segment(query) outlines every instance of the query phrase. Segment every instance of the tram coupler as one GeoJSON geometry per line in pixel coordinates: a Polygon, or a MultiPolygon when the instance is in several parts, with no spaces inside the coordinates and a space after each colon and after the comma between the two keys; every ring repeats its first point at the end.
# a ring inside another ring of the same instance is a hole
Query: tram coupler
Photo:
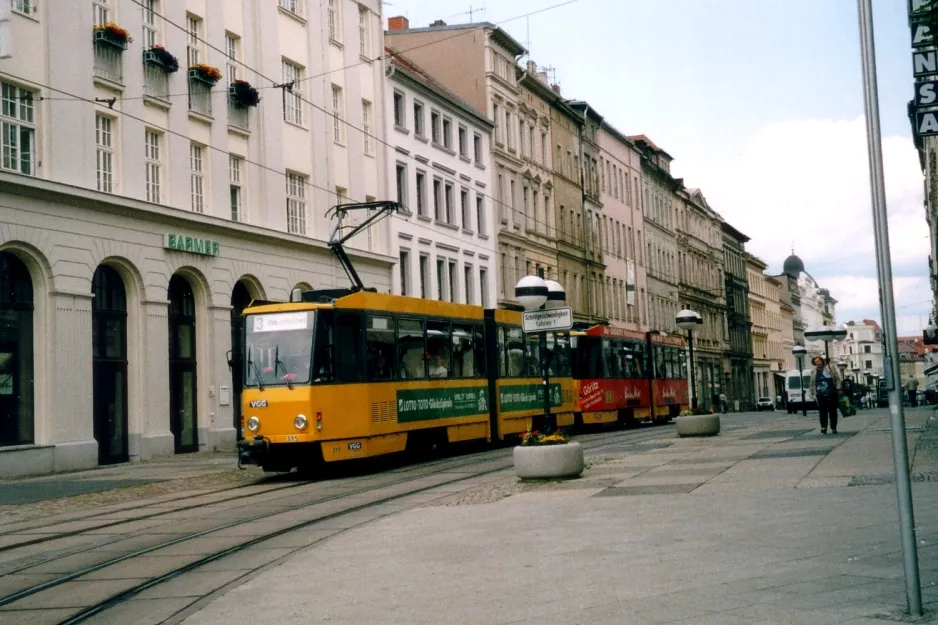
{"type": "Polygon", "coordinates": [[[262,437],[256,437],[252,439],[245,439],[238,441],[237,445],[238,451],[238,464],[254,464],[260,466],[269,456],[269,441],[262,437]]]}

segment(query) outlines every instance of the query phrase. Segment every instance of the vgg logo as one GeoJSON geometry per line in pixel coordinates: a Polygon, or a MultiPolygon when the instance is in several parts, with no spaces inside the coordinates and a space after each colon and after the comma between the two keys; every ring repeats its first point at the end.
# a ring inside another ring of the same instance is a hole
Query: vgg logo
{"type": "Polygon", "coordinates": [[[253,400],[249,402],[251,408],[264,408],[268,407],[268,400],[253,400]]]}

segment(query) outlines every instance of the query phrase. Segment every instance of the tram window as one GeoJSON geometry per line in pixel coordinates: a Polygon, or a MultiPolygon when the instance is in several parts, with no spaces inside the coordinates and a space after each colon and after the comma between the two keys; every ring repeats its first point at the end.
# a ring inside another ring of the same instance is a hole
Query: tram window
{"type": "Polygon", "coordinates": [[[666,348],[662,347],[654,347],[654,377],[661,379],[667,378],[666,365],[665,366],[666,358],[666,348]]]}
{"type": "Polygon", "coordinates": [[[423,321],[412,319],[398,319],[398,370],[400,379],[426,379],[426,353],[423,321]]]}
{"type": "Polygon", "coordinates": [[[366,319],[366,351],[368,380],[389,380],[393,378],[393,368],[395,345],[395,328],[394,319],[390,317],[368,315],[366,319]]]}
{"type": "Polygon", "coordinates": [[[453,377],[452,351],[453,341],[449,322],[427,320],[427,352],[429,356],[429,378],[442,378],[453,377]]]}
{"type": "Polygon", "coordinates": [[[473,326],[467,325],[454,324],[452,331],[453,357],[453,368],[451,377],[468,378],[479,376],[479,365],[477,361],[477,352],[474,345],[476,339],[473,326]]]}
{"type": "Polygon", "coordinates": [[[570,339],[569,335],[555,335],[555,341],[552,359],[552,375],[559,377],[569,377],[571,374],[571,354],[570,339]]]}
{"type": "Polygon", "coordinates": [[[526,376],[531,377],[536,377],[541,376],[540,365],[539,342],[539,338],[538,334],[528,334],[526,337],[526,376]]]}
{"type": "Polygon", "coordinates": [[[523,377],[525,374],[525,346],[524,335],[521,328],[515,327],[506,329],[505,351],[508,371],[508,377],[523,377]]]}
{"type": "Polygon", "coordinates": [[[335,350],[336,356],[336,371],[338,380],[342,382],[356,382],[364,379],[360,359],[362,338],[361,315],[354,313],[341,313],[336,315],[336,343],[339,347],[335,350]]]}
{"type": "Polygon", "coordinates": [[[332,382],[334,378],[334,350],[335,342],[333,318],[333,312],[329,310],[319,310],[316,315],[317,323],[315,332],[313,358],[313,382],[332,382]]]}
{"type": "Polygon", "coordinates": [[[644,356],[641,346],[633,343],[624,343],[621,352],[622,356],[623,370],[626,372],[625,377],[632,379],[640,379],[644,377],[644,356]]]}
{"type": "Polygon", "coordinates": [[[486,360],[485,337],[482,325],[478,324],[473,326],[473,330],[474,336],[473,340],[475,377],[486,377],[486,360]]]}
{"type": "Polygon", "coordinates": [[[616,378],[620,377],[617,358],[615,352],[618,347],[618,342],[605,339],[603,339],[602,344],[603,370],[603,377],[610,378],[616,378]]]}

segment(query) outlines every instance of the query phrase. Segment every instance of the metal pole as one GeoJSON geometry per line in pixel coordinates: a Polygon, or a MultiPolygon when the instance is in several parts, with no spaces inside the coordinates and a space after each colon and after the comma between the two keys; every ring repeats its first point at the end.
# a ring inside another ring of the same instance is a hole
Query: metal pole
{"type": "Polygon", "coordinates": [[[804,385],[803,364],[803,356],[798,358],[799,368],[799,386],[801,390],[801,403],[803,412],[803,416],[807,416],[807,390],[804,385]]]}
{"type": "Polygon", "coordinates": [[[692,411],[696,413],[698,409],[698,401],[695,383],[695,365],[693,343],[693,331],[688,329],[688,335],[690,359],[690,378],[692,411]]]}
{"type": "Polygon", "coordinates": [[[895,470],[908,611],[915,616],[922,615],[922,602],[906,437],[901,391],[893,286],[889,245],[887,211],[885,197],[874,39],[871,0],[858,0],[859,22],[870,172],[872,206],[884,340],[886,348],[884,362],[888,383],[892,441],[895,470]]]}
{"type": "MultiPolygon", "coordinates": [[[[549,356],[547,348],[547,331],[539,332],[539,348],[540,360],[543,382],[544,406],[544,419],[543,428],[544,434],[550,434],[554,429],[552,421],[550,398],[549,371],[549,356]]],[[[544,280],[544,268],[538,268],[538,276],[544,280]]]]}

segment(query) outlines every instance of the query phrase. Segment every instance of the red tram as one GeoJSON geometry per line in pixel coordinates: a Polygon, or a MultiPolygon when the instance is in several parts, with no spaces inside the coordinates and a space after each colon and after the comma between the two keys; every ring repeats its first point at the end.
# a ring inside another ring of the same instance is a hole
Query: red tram
{"type": "Polygon", "coordinates": [[[684,341],[679,337],[668,336],[653,332],[646,333],[601,325],[590,328],[576,337],[575,364],[574,376],[578,384],[579,412],[576,420],[585,425],[611,423],[628,424],[642,421],[667,422],[689,406],[684,341]]]}

